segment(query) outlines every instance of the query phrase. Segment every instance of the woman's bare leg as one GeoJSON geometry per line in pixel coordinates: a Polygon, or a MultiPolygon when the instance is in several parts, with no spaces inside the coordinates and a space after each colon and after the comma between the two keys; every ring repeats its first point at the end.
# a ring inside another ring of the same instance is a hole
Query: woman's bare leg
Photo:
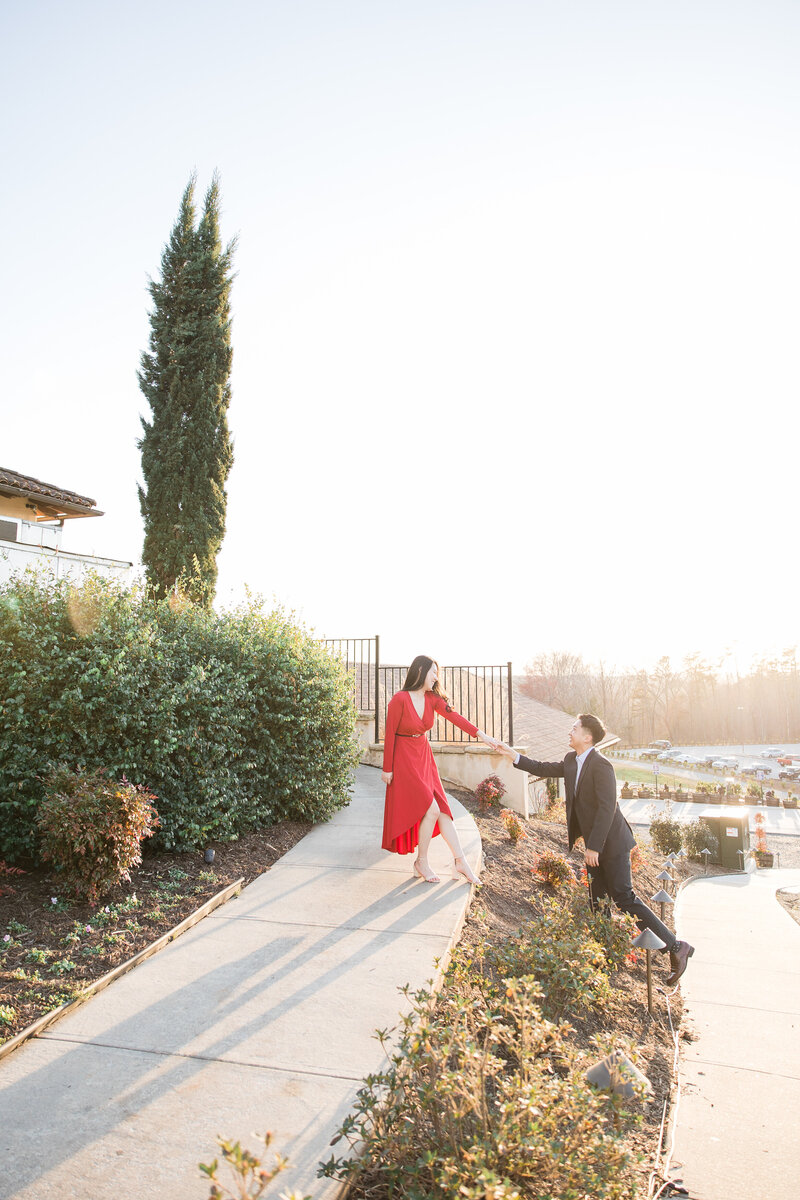
{"type": "Polygon", "coordinates": [[[457,867],[469,881],[475,883],[480,882],[465,859],[459,838],[451,817],[441,812],[435,798],[419,825],[417,859],[420,871],[428,877],[432,874],[428,862],[428,853],[433,832],[437,819],[442,836],[453,854],[457,867]]]}
{"type": "Polygon", "coordinates": [[[438,878],[433,873],[428,862],[428,853],[435,825],[440,816],[438,805],[434,799],[419,825],[418,836],[417,858],[416,863],[420,873],[428,880],[438,882],[438,878]]]}

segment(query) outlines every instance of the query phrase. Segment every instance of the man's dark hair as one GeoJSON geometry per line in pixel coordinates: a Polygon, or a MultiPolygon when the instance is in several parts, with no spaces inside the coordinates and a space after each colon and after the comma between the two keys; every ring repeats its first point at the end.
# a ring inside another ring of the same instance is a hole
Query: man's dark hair
{"type": "Polygon", "coordinates": [[[601,721],[595,716],[591,714],[579,714],[578,719],[583,727],[591,734],[593,742],[596,746],[605,736],[607,731],[601,721]]]}

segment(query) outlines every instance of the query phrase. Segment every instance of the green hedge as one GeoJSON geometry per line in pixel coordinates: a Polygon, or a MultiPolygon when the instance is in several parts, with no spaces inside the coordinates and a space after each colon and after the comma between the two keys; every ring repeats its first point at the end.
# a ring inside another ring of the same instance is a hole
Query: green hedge
{"type": "Polygon", "coordinates": [[[93,576],[80,587],[27,573],[0,587],[0,860],[36,854],[35,813],[43,795],[43,779],[54,766],[103,768],[113,777],[125,777],[154,791],[162,827],[155,841],[164,848],[188,849],[292,817],[320,821],[348,802],[352,768],[357,758],[350,684],[342,667],[280,610],[267,614],[256,603],[219,615],[186,603],[155,602],[142,593],[93,576]]]}

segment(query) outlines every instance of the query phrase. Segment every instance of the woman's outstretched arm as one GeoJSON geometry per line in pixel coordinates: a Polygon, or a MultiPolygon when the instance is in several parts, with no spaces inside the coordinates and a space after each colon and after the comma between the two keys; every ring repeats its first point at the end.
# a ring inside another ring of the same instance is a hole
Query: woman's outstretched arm
{"type": "Polygon", "coordinates": [[[487,734],[457,712],[440,697],[434,695],[433,702],[437,713],[464,731],[475,737],[496,749],[498,743],[495,739],[487,734]]]}

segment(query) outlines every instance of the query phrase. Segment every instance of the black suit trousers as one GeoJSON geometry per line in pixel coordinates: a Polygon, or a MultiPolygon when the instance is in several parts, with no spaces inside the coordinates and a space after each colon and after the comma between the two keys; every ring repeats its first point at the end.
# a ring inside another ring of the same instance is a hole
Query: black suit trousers
{"type": "Polygon", "coordinates": [[[630,859],[630,851],[626,850],[611,856],[601,854],[598,867],[587,867],[590,879],[590,902],[593,909],[610,897],[620,910],[633,915],[640,929],[648,928],[664,941],[667,951],[674,949],[677,942],[675,935],[635,893],[632,886],[630,859]]]}

